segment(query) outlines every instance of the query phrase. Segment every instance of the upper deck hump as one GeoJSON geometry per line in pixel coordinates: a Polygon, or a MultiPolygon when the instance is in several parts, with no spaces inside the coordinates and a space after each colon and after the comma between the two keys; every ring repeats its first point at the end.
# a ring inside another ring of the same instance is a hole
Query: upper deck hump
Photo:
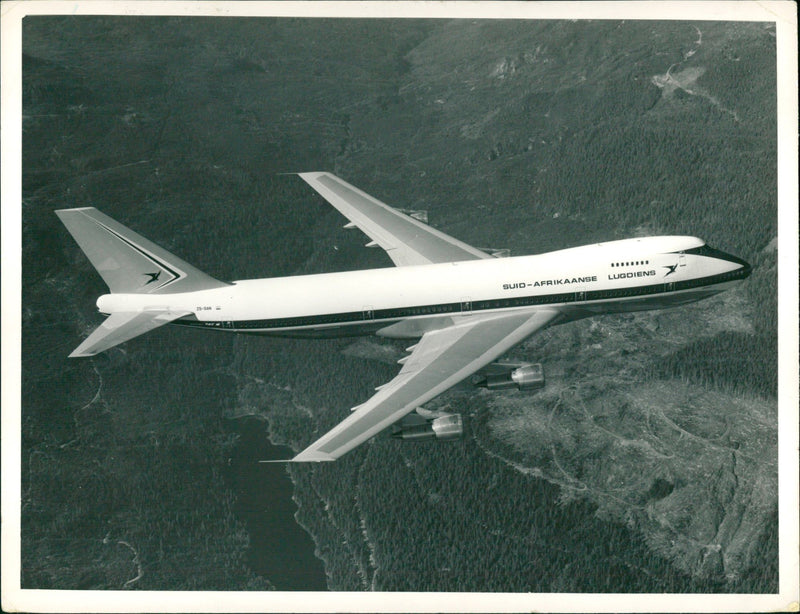
{"type": "Polygon", "coordinates": [[[632,249],[641,250],[650,253],[670,253],[694,248],[705,244],[705,241],[697,237],[689,236],[649,236],[651,237],[630,238],[612,241],[598,243],[596,245],[607,250],[617,249],[621,250],[632,249]]]}

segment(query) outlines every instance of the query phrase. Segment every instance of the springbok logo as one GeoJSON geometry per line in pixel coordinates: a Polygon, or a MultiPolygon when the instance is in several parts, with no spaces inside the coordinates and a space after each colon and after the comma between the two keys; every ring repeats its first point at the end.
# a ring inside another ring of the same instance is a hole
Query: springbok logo
{"type": "Polygon", "coordinates": [[[145,286],[157,281],[160,277],[161,271],[159,271],[155,273],[145,273],[142,275],[148,276],[151,278],[144,284],[145,286]]]}
{"type": "Polygon", "coordinates": [[[663,267],[668,269],[670,270],[665,274],[665,277],[671,275],[669,274],[675,273],[678,266],[678,264],[674,264],[676,265],[667,265],[663,267]]]}

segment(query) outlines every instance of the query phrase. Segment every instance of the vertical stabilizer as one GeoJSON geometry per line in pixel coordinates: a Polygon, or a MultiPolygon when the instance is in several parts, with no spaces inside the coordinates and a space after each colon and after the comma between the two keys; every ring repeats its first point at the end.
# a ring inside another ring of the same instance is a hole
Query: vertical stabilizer
{"type": "Polygon", "coordinates": [[[211,277],[92,207],[57,210],[56,213],[113,293],[163,294],[207,289],[229,285],[211,277]]]}

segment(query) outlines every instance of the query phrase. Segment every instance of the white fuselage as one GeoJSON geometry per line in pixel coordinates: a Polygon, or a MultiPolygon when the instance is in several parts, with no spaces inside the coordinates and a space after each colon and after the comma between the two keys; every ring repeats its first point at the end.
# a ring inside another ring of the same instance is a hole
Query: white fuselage
{"type": "Polygon", "coordinates": [[[97,305],[102,313],[156,309],[192,312],[174,323],[239,332],[284,335],[320,335],[333,336],[374,332],[395,337],[415,337],[472,313],[485,313],[558,306],[572,319],[601,313],[660,308],[693,301],[717,293],[750,274],[747,263],[707,247],[708,253],[691,253],[707,249],[699,238],[674,236],[632,239],[589,245],[538,255],[288,277],[238,281],[229,286],[200,291],[169,294],[112,294],[99,297],[97,305]]]}

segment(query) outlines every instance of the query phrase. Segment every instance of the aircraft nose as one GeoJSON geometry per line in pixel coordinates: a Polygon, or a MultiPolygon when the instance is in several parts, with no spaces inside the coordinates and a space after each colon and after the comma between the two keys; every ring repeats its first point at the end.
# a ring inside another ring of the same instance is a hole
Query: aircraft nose
{"type": "Polygon", "coordinates": [[[689,250],[685,253],[693,253],[704,256],[718,259],[725,262],[739,265],[739,268],[732,271],[737,279],[746,279],[752,273],[752,266],[746,261],[738,257],[723,251],[711,247],[706,244],[696,249],[689,250]]]}
{"type": "Polygon", "coordinates": [[[719,252],[721,258],[726,261],[738,264],[740,268],[736,270],[737,275],[741,280],[749,277],[752,271],[752,267],[750,263],[736,256],[723,252],[719,252]]]}
{"type": "Polygon", "coordinates": [[[738,257],[722,252],[724,259],[730,262],[732,262],[740,265],[740,269],[737,271],[742,279],[748,278],[752,271],[752,267],[750,263],[738,257]]]}

